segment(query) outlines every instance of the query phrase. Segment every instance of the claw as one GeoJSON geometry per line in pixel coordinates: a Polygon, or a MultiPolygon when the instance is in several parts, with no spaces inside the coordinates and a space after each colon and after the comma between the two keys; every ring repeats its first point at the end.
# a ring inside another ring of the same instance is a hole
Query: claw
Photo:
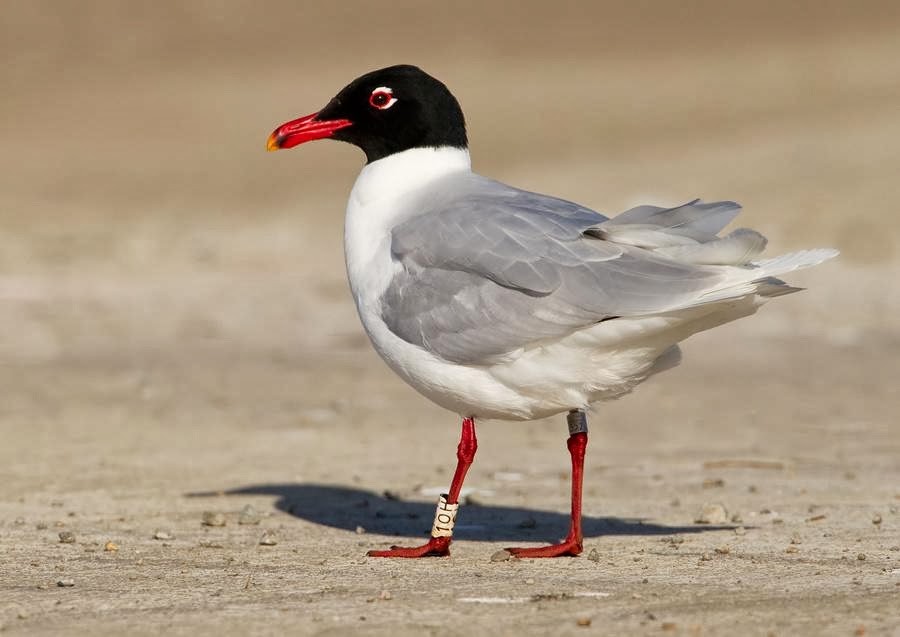
{"type": "Polygon", "coordinates": [[[416,547],[406,547],[394,546],[387,550],[371,550],[366,553],[368,557],[403,558],[440,557],[449,555],[450,538],[432,538],[424,545],[416,547]]]}
{"type": "Polygon", "coordinates": [[[567,556],[576,557],[584,550],[581,541],[567,540],[561,543],[544,547],[528,548],[523,548],[509,547],[504,549],[517,558],[547,558],[567,556]]]}

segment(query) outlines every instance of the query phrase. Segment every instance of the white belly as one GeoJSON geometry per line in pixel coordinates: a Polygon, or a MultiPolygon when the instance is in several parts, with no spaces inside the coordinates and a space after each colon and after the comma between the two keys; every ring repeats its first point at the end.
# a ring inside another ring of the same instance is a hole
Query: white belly
{"type": "Polygon", "coordinates": [[[362,322],[377,352],[396,373],[415,389],[435,403],[464,417],[491,418],[509,420],[529,420],[588,406],[593,402],[615,398],[630,391],[650,374],[678,363],[676,350],[673,356],[665,356],[675,344],[694,333],[755,311],[753,299],[701,307],[675,314],[606,321],[573,333],[563,338],[524,349],[500,361],[483,365],[460,365],[443,360],[420,347],[407,342],[391,332],[381,317],[380,296],[397,265],[391,257],[388,245],[382,242],[366,261],[357,261],[348,252],[348,269],[353,293],[362,322]]]}
{"type": "Polygon", "coordinates": [[[481,365],[459,365],[442,359],[394,335],[381,318],[381,297],[400,265],[390,256],[390,230],[409,210],[403,200],[429,181],[454,170],[469,170],[468,153],[462,149],[436,149],[413,149],[367,165],[359,176],[348,203],[345,232],[345,252],[349,281],[362,323],[379,354],[400,377],[432,401],[463,416],[517,420],[533,419],[587,406],[594,401],[617,397],[663,366],[659,358],[690,334],[753,312],[756,306],[751,296],[737,301],[703,306],[675,314],[606,321],[581,330],[557,340],[531,345],[499,360],[481,365]]]}
{"type": "Polygon", "coordinates": [[[377,302],[358,304],[361,319],[376,350],[392,369],[412,387],[437,404],[462,416],[511,420],[530,420],[589,406],[593,402],[612,399],[629,392],[649,375],[676,365],[679,361],[675,344],[692,334],[753,312],[757,306],[750,298],[742,302],[704,308],[705,312],[607,321],[579,331],[561,339],[523,350],[503,361],[487,365],[471,366],[451,363],[437,357],[420,347],[402,340],[390,331],[380,317],[377,302]]]}

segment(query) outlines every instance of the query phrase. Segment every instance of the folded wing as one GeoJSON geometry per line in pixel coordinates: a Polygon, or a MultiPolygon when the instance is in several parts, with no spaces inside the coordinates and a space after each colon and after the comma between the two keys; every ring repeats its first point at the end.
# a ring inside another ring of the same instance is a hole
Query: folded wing
{"type": "Polygon", "coordinates": [[[778,268],[758,269],[749,261],[765,247],[765,238],[752,230],[738,230],[720,239],[716,234],[738,214],[740,207],[732,202],[703,203],[697,200],[671,210],[643,205],[610,219],[577,204],[516,189],[472,174],[443,181],[418,208],[425,211],[395,227],[392,237],[392,253],[401,266],[382,297],[382,317],[393,333],[449,361],[465,364],[487,364],[540,341],[559,338],[579,329],[610,318],[656,314],[755,293],[764,280],[768,296],[793,290],[771,276],[778,268]]]}

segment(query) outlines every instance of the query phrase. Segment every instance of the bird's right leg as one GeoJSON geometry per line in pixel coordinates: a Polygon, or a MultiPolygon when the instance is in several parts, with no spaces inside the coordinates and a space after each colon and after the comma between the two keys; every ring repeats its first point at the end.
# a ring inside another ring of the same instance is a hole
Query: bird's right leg
{"type": "Polygon", "coordinates": [[[466,474],[474,459],[477,448],[477,441],[475,431],[475,423],[473,418],[464,418],[462,422],[462,430],[457,452],[458,463],[448,494],[443,494],[440,498],[430,539],[426,544],[416,547],[404,547],[394,546],[388,550],[372,550],[366,554],[371,557],[383,557],[412,558],[449,555],[449,549],[459,504],[459,497],[466,474]]]}
{"type": "Polygon", "coordinates": [[[571,516],[570,527],[567,537],[559,543],[544,547],[530,548],[507,548],[506,551],[519,558],[541,558],[579,555],[583,549],[582,518],[582,497],[584,462],[588,437],[587,420],[583,410],[573,410],[566,416],[570,435],[567,442],[567,447],[570,453],[572,466],[571,491],[571,516]]]}

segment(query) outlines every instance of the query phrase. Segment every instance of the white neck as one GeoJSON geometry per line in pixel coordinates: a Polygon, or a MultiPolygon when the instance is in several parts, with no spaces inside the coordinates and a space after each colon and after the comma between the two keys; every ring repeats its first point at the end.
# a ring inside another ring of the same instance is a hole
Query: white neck
{"type": "Polygon", "coordinates": [[[455,172],[472,170],[468,149],[444,146],[435,148],[415,148],[391,155],[366,165],[358,177],[351,194],[350,206],[357,205],[366,207],[380,200],[387,199],[396,200],[418,189],[434,179],[455,172]]]}
{"type": "Polygon", "coordinates": [[[470,171],[470,157],[467,149],[440,147],[436,148],[417,148],[394,154],[366,165],[358,177],[348,201],[345,222],[345,257],[350,285],[364,322],[366,311],[374,311],[374,305],[390,281],[398,265],[392,259],[390,249],[391,230],[401,221],[421,211],[428,198],[423,189],[427,184],[451,174],[470,171]]]}

